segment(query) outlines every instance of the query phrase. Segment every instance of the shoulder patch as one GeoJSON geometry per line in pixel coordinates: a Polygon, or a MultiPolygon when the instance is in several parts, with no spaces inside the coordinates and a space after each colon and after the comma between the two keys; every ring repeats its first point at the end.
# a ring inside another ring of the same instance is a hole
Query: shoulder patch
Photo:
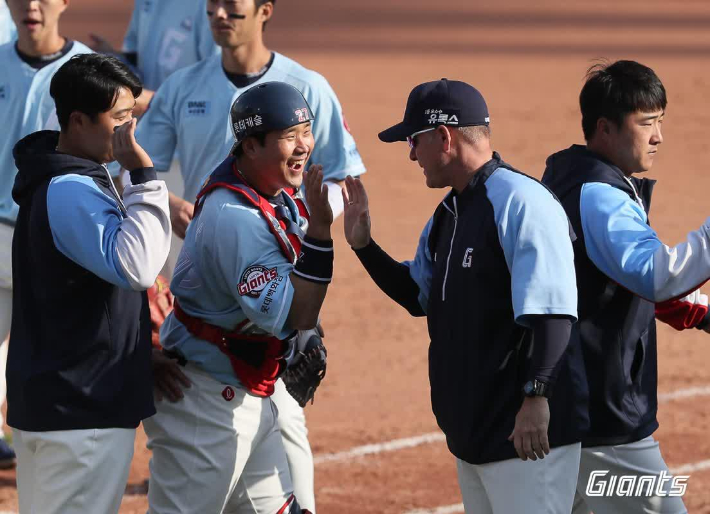
{"type": "Polygon", "coordinates": [[[277,268],[270,269],[260,265],[255,265],[247,268],[242,275],[238,287],[238,291],[241,296],[248,296],[258,298],[269,282],[278,277],[277,268]]]}

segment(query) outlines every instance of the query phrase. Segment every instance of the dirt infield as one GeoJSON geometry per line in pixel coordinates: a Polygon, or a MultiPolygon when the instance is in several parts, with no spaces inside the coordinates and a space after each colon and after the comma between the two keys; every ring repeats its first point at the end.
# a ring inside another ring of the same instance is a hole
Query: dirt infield
{"type": "MultiPolygon", "coordinates": [[[[377,140],[376,132],[401,119],[408,92],[416,83],[448,76],[472,83],[485,95],[491,114],[494,147],[510,164],[539,178],[547,155],[582,140],[577,100],[586,68],[597,58],[633,58],[650,66],[661,76],[669,95],[663,145],[650,175],[657,180],[651,222],[665,241],[674,245],[688,230],[697,228],[710,213],[705,191],[710,189],[710,166],[702,160],[710,149],[710,66],[710,4],[702,0],[530,1],[524,0],[425,2],[421,0],[290,0],[281,0],[266,33],[269,46],[324,74],[337,92],[369,172],[364,179],[370,193],[374,238],[397,259],[411,259],[420,231],[445,192],[426,189],[420,167],[408,161],[406,144],[384,145],[377,140]]],[[[454,460],[441,439],[430,407],[427,371],[427,335],[425,321],[412,318],[381,294],[369,279],[343,239],[341,219],[336,224],[336,275],[323,314],[330,360],[328,374],[314,405],[307,408],[310,437],[316,458],[316,495],[320,514],[365,512],[397,514],[460,504],[454,460]]],[[[668,465],[674,469],[691,464],[689,486],[685,499],[690,512],[710,514],[710,454],[708,395],[710,391],[710,335],[696,331],[681,333],[659,326],[659,390],[663,393],[686,391],[685,395],[668,396],[660,406],[661,429],[656,433],[668,465]]],[[[133,2],[73,0],[65,17],[65,34],[85,41],[89,32],[103,33],[118,45],[127,24],[133,2]]],[[[148,455],[141,433],[121,513],[144,513],[148,455]]],[[[17,510],[14,472],[0,472],[0,510],[17,510]]],[[[460,512],[453,507],[438,512],[460,512]]]]}

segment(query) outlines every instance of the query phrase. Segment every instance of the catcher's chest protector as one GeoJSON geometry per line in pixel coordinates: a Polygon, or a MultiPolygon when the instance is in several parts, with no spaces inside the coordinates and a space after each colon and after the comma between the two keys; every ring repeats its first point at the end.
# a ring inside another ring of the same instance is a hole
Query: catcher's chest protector
{"type": "MultiPolygon", "coordinates": [[[[192,334],[217,346],[229,359],[235,373],[245,387],[256,395],[266,397],[273,394],[275,382],[285,367],[283,357],[286,342],[273,336],[247,336],[239,333],[239,327],[232,331],[228,331],[207,323],[184,312],[176,302],[175,306],[176,316],[188,329],[192,334]],[[235,345],[263,345],[263,358],[246,360],[240,357],[231,348],[235,345]]],[[[234,157],[228,157],[210,176],[198,194],[195,206],[195,216],[197,216],[207,195],[216,188],[226,188],[245,199],[259,211],[265,220],[270,231],[274,236],[283,254],[289,262],[295,263],[300,253],[302,232],[299,226],[283,212],[274,208],[267,199],[261,196],[243,180],[236,168],[234,157]]],[[[285,192],[293,199],[298,208],[301,217],[308,219],[308,211],[297,190],[289,189],[285,192]]]]}

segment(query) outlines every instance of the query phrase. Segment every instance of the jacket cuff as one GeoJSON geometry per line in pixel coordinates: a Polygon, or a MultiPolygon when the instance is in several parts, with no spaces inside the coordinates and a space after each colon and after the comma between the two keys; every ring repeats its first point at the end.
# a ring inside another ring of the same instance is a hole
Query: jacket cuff
{"type": "Polygon", "coordinates": [[[130,171],[131,184],[135,185],[144,183],[153,180],[157,180],[157,174],[154,167],[148,167],[144,168],[140,168],[130,171]]]}

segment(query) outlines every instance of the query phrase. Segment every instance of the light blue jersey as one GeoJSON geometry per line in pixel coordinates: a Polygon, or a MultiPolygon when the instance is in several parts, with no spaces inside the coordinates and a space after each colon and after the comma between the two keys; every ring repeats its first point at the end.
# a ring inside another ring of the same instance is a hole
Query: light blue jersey
{"type": "Polygon", "coordinates": [[[70,51],[60,59],[38,70],[32,67],[20,59],[13,43],[0,46],[0,120],[3,120],[3,132],[0,141],[0,220],[14,224],[18,209],[11,196],[12,189],[17,171],[12,153],[14,145],[21,139],[30,133],[49,128],[58,129],[55,106],[49,92],[51,79],[58,68],[74,55],[92,52],[87,46],[75,41],[70,51]]]}
{"type": "MultiPolygon", "coordinates": [[[[193,202],[204,180],[227,156],[234,142],[229,123],[229,112],[232,102],[247,88],[239,89],[228,79],[222,67],[221,56],[213,56],[194,65],[180,70],[168,78],[155,95],[148,111],[142,118],[137,130],[137,140],[151,157],[157,170],[167,171],[174,156],[179,160],[185,185],[184,199],[193,202]]],[[[323,76],[278,53],[274,53],[274,60],[268,71],[249,88],[262,82],[279,81],[291,84],[303,93],[315,115],[313,130],[315,146],[309,162],[323,165],[324,178],[331,180],[343,180],[347,175],[357,176],[364,172],[365,168],[353,138],[347,129],[340,104],[333,90],[323,76]]]]}
{"type": "Polygon", "coordinates": [[[135,0],[135,5],[123,46],[123,52],[137,53],[138,58],[137,65],[142,77],[143,84],[147,89],[156,90],[174,71],[195,63],[214,54],[219,54],[220,50],[213,40],[206,12],[206,0],[189,1],[183,0],[177,2],[169,0],[135,0]]]}
{"type": "MultiPolygon", "coordinates": [[[[573,250],[569,235],[568,219],[561,205],[545,187],[523,174],[499,167],[490,176],[485,183],[487,197],[493,209],[493,216],[499,240],[511,278],[512,305],[516,321],[520,324],[526,325],[525,317],[531,315],[560,315],[577,316],[577,294],[573,250]]],[[[404,263],[409,267],[410,274],[419,287],[419,303],[426,312],[432,278],[433,261],[428,245],[433,217],[425,227],[420,238],[415,258],[404,263]]],[[[474,258],[469,254],[449,264],[457,268],[467,268],[466,259],[474,258]]],[[[457,198],[451,198],[454,211],[462,207],[457,204],[457,198]]],[[[449,211],[449,196],[443,202],[449,211]]],[[[456,238],[466,238],[464,234],[456,234],[456,238]]],[[[458,218],[459,212],[451,212],[458,218]]],[[[475,216],[482,216],[477,210],[475,216]]]]}
{"type": "MultiPolygon", "coordinates": [[[[254,325],[245,333],[260,334],[272,334],[280,338],[286,338],[292,331],[286,323],[294,291],[289,277],[294,266],[285,257],[259,210],[245,201],[237,193],[219,187],[207,197],[200,212],[189,225],[170,288],[185,312],[206,322],[231,330],[248,318],[254,325]]],[[[200,366],[221,382],[236,385],[240,383],[234,372],[229,360],[216,346],[196,338],[171,313],[161,328],[161,342],[167,349],[179,351],[186,359],[200,366]]],[[[299,216],[297,207],[291,198],[286,196],[289,215],[293,221],[303,225],[305,220],[299,216]]]]}
{"type": "Polygon", "coordinates": [[[12,19],[7,5],[5,0],[0,0],[0,45],[13,41],[17,38],[17,32],[16,27],[12,19]]]}

